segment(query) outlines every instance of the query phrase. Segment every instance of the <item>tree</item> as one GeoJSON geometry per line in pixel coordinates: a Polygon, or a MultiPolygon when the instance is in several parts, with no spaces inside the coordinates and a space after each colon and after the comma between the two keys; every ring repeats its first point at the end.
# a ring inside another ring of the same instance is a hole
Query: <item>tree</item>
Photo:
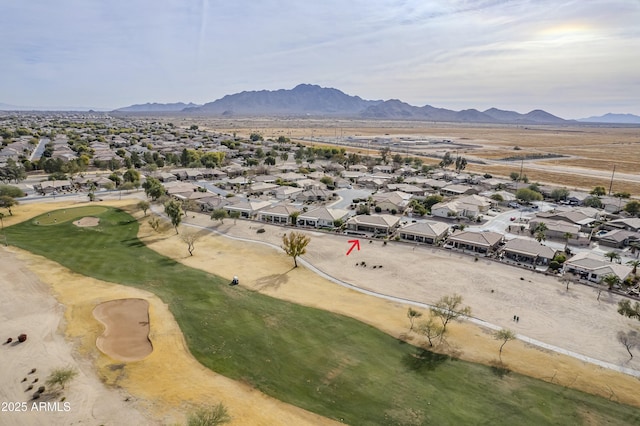
{"type": "Polygon", "coordinates": [[[189,415],[187,425],[190,426],[216,426],[225,424],[231,421],[231,418],[225,406],[221,402],[219,404],[213,407],[207,407],[198,409],[197,411],[189,415]]]}
{"type": "Polygon", "coordinates": [[[164,186],[160,182],[160,181],[154,178],[149,177],[142,186],[144,188],[146,195],[154,201],[163,196],[166,192],[164,186]]]}
{"type": "Polygon", "coordinates": [[[617,275],[613,274],[608,274],[602,278],[601,282],[607,284],[609,290],[610,290],[615,286],[620,284],[621,282],[620,278],[617,275]]]}
{"type": "Polygon", "coordinates": [[[556,201],[565,200],[569,195],[569,190],[566,188],[555,188],[557,189],[553,189],[549,197],[556,201]]]}
{"type": "Polygon", "coordinates": [[[448,152],[446,152],[443,157],[439,164],[440,167],[442,168],[446,168],[450,165],[453,164],[454,160],[451,158],[451,154],[448,152]]]}
{"type": "Polygon", "coordinates": [[[176,231],[176,234],[178,234],[178,227],[182,220],[183,211],[181,205],[177,200],[171,200],[164,204],[165,211],[176,231]]]}
{"type": "Polygon", "coordinates": [[[534,236],[537,241],[541,243],[542,241],[546,240],[546,234],[545,234],[548,229],[547,225],[543,222],[539,222],[533,230],[534,236]]]}
{"type": "Polygon", "coordinates": [[[429,342],[429,346],[433,347],[433,341],[438,338],[442,339],[445,333],[445,330],[441,323],[436,321],[433,316],[430,316],[428,320],[421,322],[417,327],[417,332],[425,336],[429,342]]]}
{"type": "Polygon", "coordinates": [[[294,261],[294,267],[298,268],[297,267],[297,257],[302,255],[306,253],[306,248],[310,241],[310,237],[298,232],[290,232],[288,235],[285,233],[282,238],[283,243],[282,247],[285,252],[288,256],[292,257],[294,261]]]}
{"type": "Polygon", "coordinates": [[[625,348],[629,354],[631,359],[633,357],[631,350],[636,347],[640,347],[640,337],[637,331],[631,330],[626,332],[620,331],[617,334],[617,339],[625,348]]]}
{"type": "Polygon", "coordinates": [[[520,174],[517,172],[511,172],[509,176],[510,176],[511,180],[516,181],[516,182],[520,180],[520,174]]]}
{"type": "Polygon", "coordinates": [[[10,185],[0,185],[0,196],[8,196],[13,198],[17,198],[25,196],[25,193],[18,187],[10,185]]]}
{"type": "Polygon", "coordinates": [[[603,208],[603,203],[600,198],[599,198],[595,196],[586,197],[582,204],[587,207],[597,208],[599,209],[603,208]]]}
{"type": "Polygon", "coordinates": [[[462,296],[457,294],[443,297],[437,301],[431,311],[433,315],[441,320],[443,328],[443,333],[444,333],[449,322],[456,319],[461,316],[468,316],[471,312],[471,308],[467,306],[462,306],[462,296]]]}
{"type": "Polygon", "coordinates": [[[619,301],[617,312],[621,315],[625,316],[629,318],[634,318],[640,320],[640,303],[636,302],[632,305],[628,299],[626,299],[619,301]]]}
{"type": "Polygon", "coordinates": [[[60,386],[61,389],[64,389],[66,384],[74,378],[78,374],[76,370],[67,366],[66,368],[58,368],[53,370],[47,378],[46,383],[49,386],[60,386]]]}
{"type": "Polygon", "coordinates": [[[455,161],[455,168],[457,172],[460,172],[465,169],[467,164],[467,160],[463,157],[458,156],[455,161]]]}
{"type": "Polygon", "coordinates": [[[135,183],[140,181],[140,174],[137,170],[129,168],[125,173],[124,173],[122,177],[124,181],[128,182],[135,183]]]}
{"type": "Polygon", "coordinates": [[[18,202],[12,197],[5,195],[1,195],[0,198],[0,208],[6,208],[8,211],[10,216],[12,216],[12,207],[18,204],[18,202]]]}
{"type": "Polygon", "coordinates": [[[226,218],[228,215],[227,211],[223,209],[216,209],[212,211],[211,216],[210,216],[212,220],[219,220],[222,224],[225,217],[226,218]]]}
{"type": "Polygon", "coordinates": [[[590,193],[591,195],[598,196],[598,197],[606,195],[606,189],[602,186],[597,186],[593,188],[593,189],[590,193]]]}
{"type": "Polygon", "coordinates": [[[567,252],[569,240],[572,238],[573,234],[569,232],[565,232],[563,235],[563,237],[565,240],[565,245],[564,250],[565,254],[567,252]]]}
{"type": "Polygon", "coordinates": [[[631,260],[627,262],[626,263],[626,264],[633,267],[632,272],[633,275],[636,275],[638,266],[640,266],[640,260],[631,260]]]}
{"type": "Polygon", "coordinates": [[[494,339],[503,341],[499,349],[499,355],[500,361],[502,361],[501,356],[502,351],[507,342],[516,339],[516,334],[512,331],[508,329],[503,329],[496,331],[494,334],[494,339]]]}
{"type": "Polygon", "coordinates": [[[611,251],[609,252],[607,252],[603,255],[606,257],[612,262],[615,260],[618,262],[620,261],[620,256],[617,252],[611,251]]]}
{"type": "Polygon", "coordinates": [[[629,202],[625,205],[624,210],[626,212],[630,215],[633,216],[637,216],[640,212],[640,202],[638,201],[634,200],[629,202]]]}
{"type": "Polygon", "coordinates": [[[532,201],[542,201],[543,197],[540,193],[533,190],[529,188],[522,188],[517,191],[515,195],[517,199],[522,201],[526,203],[530,203],[532,201]]]}
{"type": "Polygon", "coordinates": [[[195,243],[201,238],[202,234],[197,233],[192,230],[187,230],[181,234],[181,240],[187,244],[190,256],[193,256],[193,252],[195,248],[195,243]]]}
{"type": "Polygon", "coordinates": [[[390,153],[391,150],[390,149],[387,145],[379,150],[380,155],[384,164],[387,164],[388,162],[388,157],[390,153]]]}
{"type": "Polygon", "coordinates": [[[237,222],[237,219],[241,217],[241,213],[238,211],[230,211],[228,216],[234,220],[234,226],[237,222]]]}
{"type": "Polygon", "coordinates": [[[422,313],[410,307],[409,307],[407,312],[407,316],[409,319],[410,323],[410,327],[409,331],[412,331],[414,326],[414,321],[418,318],[422,316],[422,313]]]}
{"type": "Polygon", "coordinates": [[[147,211],[150,207],[150,203],[148,201],[144,200],[137,203],[137,207],[143,211],[145,218],[147,215],[147,211]]]}

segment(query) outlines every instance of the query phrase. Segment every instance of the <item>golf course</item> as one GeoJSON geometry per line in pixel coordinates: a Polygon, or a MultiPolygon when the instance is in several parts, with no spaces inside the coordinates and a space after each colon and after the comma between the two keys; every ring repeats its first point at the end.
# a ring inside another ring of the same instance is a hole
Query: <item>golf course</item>
{"type": "MultiPolygon", "coordinates": [[[[623,425],[640,423],[640,413],[636,408],[572,389],[519,375],[502,368],[471,363],[415,346],[352,318],[280,300],[243,287],[229,285],[229,280],[185,265],[149,249],[138,237],[140,223],[128,211],[104,206],[89,206],[53,211],[4,228],[9,244],[50,259],[81,275],[109,282],[138,288],[155,294],[167,305],[179,325],[191,353],[202,365],[215,372],[244,383],[272,397],[336,421],[357,425],[467,424],[522,425],[558,424],[598,424],[623,425]],[[88,216],[99,218],[96,226],[78,227],[73,222],[88,216]]],[[[253,268],[249,263],[237,268],[253,268]]]]}

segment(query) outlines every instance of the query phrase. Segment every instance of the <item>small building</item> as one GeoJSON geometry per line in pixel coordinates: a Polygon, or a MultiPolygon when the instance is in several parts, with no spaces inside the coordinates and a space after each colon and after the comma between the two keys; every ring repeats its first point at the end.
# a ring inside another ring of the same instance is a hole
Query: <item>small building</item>
{"type": "Polygon", "coordinates": [[[433,221],[427,221],[423,222],[419,222],[408,225],[399,229],[398,234],[401,240],[409,241],[428,244],[436,244],[445,239],[449,231],[449,225],[444,223],[433,221]]]}
{"type": "Polygon", "coordinates": [[[520,264],[535,266],[541,265],[546,266],[555,256],[558,251],[534,240],[520,238],[516,238],[506,242],[501,251],[503,259],[520,264]]]}
{"type": "Polygon", "coordinates": [[[597,283],[601,282],[605,276],[613,274],[623,281],[631,274],[632,267],[611,262],[607,260],[603,257],[589,252],[581,252],[564,262],[564,272],[575,274],[581,279],[597,283]]]}
{"type": "Polygon", "coordinates": [[[322,227],[333,228],[335,221],[339,220],[344,221],[347,219],[350,213],[346,210],[323,207],[318,207],[318,208],[302,213],[298,217],[297,222],[298,226],[320,228],[322,227]]]}
{"type": "Polygon", "coordinates": [[[300,209],[294,205],[286,204],[280,204],[271,206],[261,210],[258,213],[258,219],[263,222],[279,224],[288,225],[292,224],[292,219],[295,215],[295,213],[299,213],[300,209]]]}
{"type": "Polygon", "coordinates": [[[239,200],[231,204],[222,207],[229,213],[236,211],[240,213],[241,217],[246,218],[252,218],[256,216],[260,210],[264,209],[271,205],[271,201],[255,200],[243,199],[239,199],[239,200]]]}
{"type": "Polygon", "coordinates": [[[370,234],[374,236],[379,235],[391,235],[395,229],[399,226],[400,218],[392,215],[384,214],[374,214],[370,215],[357,215],[349,218],[346,223],[348,232],[370,234]]]}
{"type": "Polygon", "coordinates": [[[454,248],[462,250],[469,250],[476,253],[488,254],[496,251],[503,240],[503,235],[501,234],[489,231],[482,232],[463,231],[452,234],[448,237],[444,248],[454,248]]]}

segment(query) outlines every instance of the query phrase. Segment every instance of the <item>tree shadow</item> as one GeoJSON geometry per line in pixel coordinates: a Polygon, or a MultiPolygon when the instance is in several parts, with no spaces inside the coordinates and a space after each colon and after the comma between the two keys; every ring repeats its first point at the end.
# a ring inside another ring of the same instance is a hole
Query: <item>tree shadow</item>
{"type": "Polygon", "coordinates": [[[494,361],[490,363],[490,371],[496,376],[500,378],[503,378],[509,375],[512,372],[509,369],[506,364],[505,364],[500,360],[494,360],[494,361]]]}
{"type": "Polygon", "coordinates": [[[416,348],[415,353],[409,353],[403,356],[402,362],[408,370],[418,372],[424,372],[433,371],[438,367],[451,358],[448,355],[436,353],[422,348],[416,348]]]}
{"type": "Polygon", "coordinates": [[[258,290],[261,290],[269,288],[278,289],[282,285],[286,284],[289,280],[288,273],[296,268],[292,268],[286,272],[282,274],[273,274],[261,277],[256,280],[256,286],[258,290]]]}

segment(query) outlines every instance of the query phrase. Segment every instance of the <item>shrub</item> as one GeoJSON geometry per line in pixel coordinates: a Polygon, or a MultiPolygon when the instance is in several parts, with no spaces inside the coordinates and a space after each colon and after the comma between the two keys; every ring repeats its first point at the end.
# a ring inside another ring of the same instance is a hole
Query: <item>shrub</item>
{"type": "Polygon", "coordinates": [[[374,210],[375,210],[376,213],[380,213],[382,212],[382,208],[380,206],[376,206],[374,210]]]}
{"type": "Polygon", "coordinates": [[[18,341],[21,342],[21,343],[26,341],[27,339],[27,335],[25,334],[20,334],[18,337],[18,341]]]}
{"type": "Polygon", "coordinates": [[[264,228],[259,228],[256,232],[259,234],[266,232],[264,228]]]}
{"type": "Polygon", "coordinates": [[[554,260],[552,260],[549,264],[549,269],[554,270],[552,271],[557,271],[560,269],[561,265],[560,263],[554,260]]]}

